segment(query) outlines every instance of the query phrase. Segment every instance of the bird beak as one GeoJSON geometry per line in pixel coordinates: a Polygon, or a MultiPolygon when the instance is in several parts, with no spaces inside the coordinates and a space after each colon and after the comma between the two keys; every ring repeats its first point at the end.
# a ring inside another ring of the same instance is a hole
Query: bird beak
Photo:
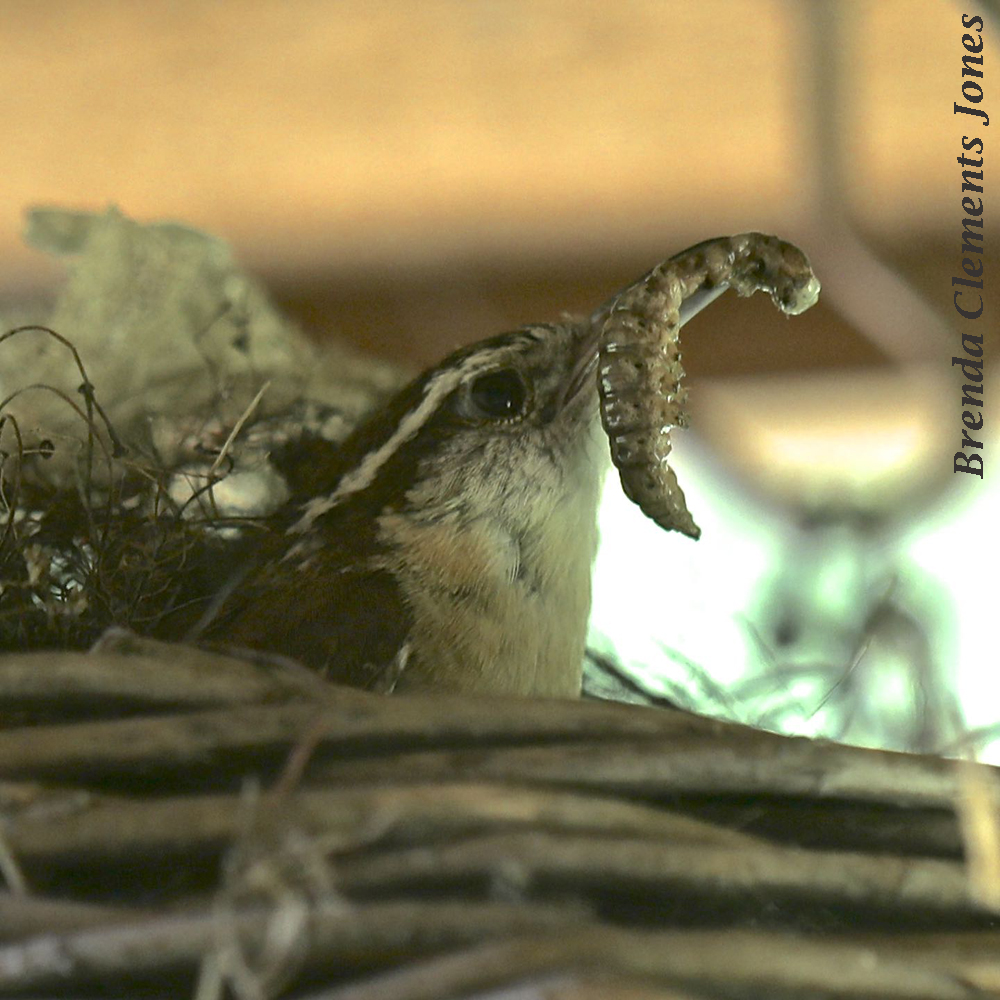
{"type": "Polygon", "coordinates": [[[593,322],[582,321],[573,330],[575,360],[566,381],[563,396],[563,406],[575,400],[590,387],[594,390],[594,398],[596,402],[596,373],[598,358],[598,347],[603,324],[598,325],[593,322]]]}
{"type": "MultiPolygon", "coordinates": [[[[563,398],[564,405],[577,397],[589,383],[593,384],[597,366],[599,345],[604,326],[620,297],[625,293],[644,283],[648,274],[638,281],[621,290],[594,312],[588,321],[580,324],[576,329],[576,360],[568,379],[563,398]]],[[[702,288],[684,300],[680,308],[680,326],[682,327],[725,292],[729,288],[728,284],[723,283],[710,288],[702,288]]]]}

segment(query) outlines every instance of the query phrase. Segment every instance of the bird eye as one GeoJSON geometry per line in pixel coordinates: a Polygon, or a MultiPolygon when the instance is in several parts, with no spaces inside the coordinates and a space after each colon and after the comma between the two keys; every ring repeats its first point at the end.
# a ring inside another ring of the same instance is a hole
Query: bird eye
{"type": "Polygon", "coordinates": [[[478,415],[493,419],[508,419],[521,416],[525,409],[528,394],[526,386],[521,376],[514,369],[505,369],[479,376],[472,381],[469,387],[469,400],[474,410],[478,411],[478,415]]]}

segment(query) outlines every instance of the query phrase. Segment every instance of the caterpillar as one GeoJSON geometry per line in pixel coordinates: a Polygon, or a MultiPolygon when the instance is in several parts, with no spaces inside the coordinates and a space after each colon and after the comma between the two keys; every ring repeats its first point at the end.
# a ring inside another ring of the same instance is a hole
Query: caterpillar
{"type": "Polygon", "coordinates": [[[671,448],[670,427],[688,425],[679,336],[683,324],[731,286],[743,297],[764,289],[785,315],[799,315],[818,301],[820,286],[805,255],[797,247],[774,236],[753,232],[703,241],[661,263],[616,296],[595,320],[604,323],[598,338],[598,389],[601,418],[625,494],[661,527],[695,538],[700,536],[674,472],[667,461],[671,448]]]}

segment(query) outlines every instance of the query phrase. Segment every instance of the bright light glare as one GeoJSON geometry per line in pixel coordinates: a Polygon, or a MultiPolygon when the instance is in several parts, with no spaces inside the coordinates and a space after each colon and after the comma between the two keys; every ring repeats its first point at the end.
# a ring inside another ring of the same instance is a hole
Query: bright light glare
{"type": "MultiPolygon", "coordinates": [[[[1000,658],[997,651],[998,619],[1000,615],[1000,581],[997,569],[1000,552],[1000,475],[994,474],[981,481],[975,476],[958,476],[953,493],[945,497],[927,519],[914,525],[905,543],[909,562],[942,585],[949,614],[943,616],[942,626],[932,636],[934,653],[946,663],[953,664],[953,675],[968,727],[974,729],[996,725],[1000,719],[1000,658]]],[[[1000,765],[1000,742],[994,742],[981,750],[980,760],[1000,765]]]]}
{"type": "MultiPolygon", "coordinates": [[[[698,542],[659,529],[623,496],[615,470],[609,473],[600,514],[601,544],[595,568],[590,646],[613,656],[650,688],[670,695],[672,687],[691,692],[695,707],[752,723],[755,707],[736,704],[699,706],[697,685],[690,682],[691,669],[704,672],[725,691],[745,676],[768,670],[744,626],[762,582],[798,530],[786,513],[768,505],[719,470],[691,436],[680,436],[675,464],[691,510],[704,532],[698,542]]],[[[891,548],[898,600],[926,635],[931,657],[954,688],[969,729],[994,726],[1000,721],[1000,662],[995,647],[998,606],[997,555],[1000,551],[1000,475],[982,481],[965,476],[921,518],[883,540],[891,548]]],[[[823,683],[811,690],[785,678],[786,690],[776,693],[787,708],[779,717],[782,728],[813,735],[838,735],[822,726],[837,723],[837,713],[824,706],[823,683]]],[[[853,589],[832,564],[823,575],[823,611],[836,615],[849,613],[848,593],[825,593],[836,580],[850,593],[853,589]]],[[[883,677],[871,690],[902,685],[899,692],[887,691],[888,704],[900,705],[903,677],[883,677]]],[[[978,747],[981,760],[1000,764],[1000,739],[978,747]]],[[[868,701],[867,708],[878,725],[879,708],[868,701]]]]}
{"type": "Polygon", "coordinates": [[[756,503],[716,469],[687,439],[676,444],[674,452],[689,506],[703,531],[697,543],[677,533],[665,532],[648,519],[623,495],[616,470],[609,471],[600,512],[601,543],[595,567],[590,646],[609,652],[655,690],[658,676],[678,677],[678,668],[668,651],[676,651],[724,687],[742,678],[753,656],[738,618],[774,558],[787,530],[779,514],[756,503]]]}

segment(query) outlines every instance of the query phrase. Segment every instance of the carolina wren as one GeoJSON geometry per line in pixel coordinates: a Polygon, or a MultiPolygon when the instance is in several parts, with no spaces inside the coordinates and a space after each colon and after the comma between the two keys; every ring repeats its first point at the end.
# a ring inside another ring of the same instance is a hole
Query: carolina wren
{"type": "Polygon", "coordinates": [[[414,381],[335,450],[316,449],[320,457],[305,471],[309,500],[294,502],[268,525],[266,537],[254,539],[243,574],[224,588],[200,637],[288,655],[320,670],[332,680],[383,690],[414,688],[570,697],[579,696],[597,531],[596,512],[609,450],[599,422],[595,375],[599,323],[530,326],[459,350],[414,381]]]}
{"type": "Polygon", "coordinates": [[[306,449],[287,467],[301,497],[270,521],[270,532],[212,605],[202,636],[292,656],[342,682],[385,690],[411,687],[570,697],[580,694],[599,494],[608,462],[608,441],[626,493],[663,527],[698,534],[667,461],[670,426],[685,423],[678,332],[685,322],[730,286],[744,296],[764,288],[783,312],[793,316],[815,303],[820,288],[802,251],[774,237],[752,233],[706,241],[663,262],[584,321],[527,327],[462,349],[416,380],[333,451],[306,449]]]}

